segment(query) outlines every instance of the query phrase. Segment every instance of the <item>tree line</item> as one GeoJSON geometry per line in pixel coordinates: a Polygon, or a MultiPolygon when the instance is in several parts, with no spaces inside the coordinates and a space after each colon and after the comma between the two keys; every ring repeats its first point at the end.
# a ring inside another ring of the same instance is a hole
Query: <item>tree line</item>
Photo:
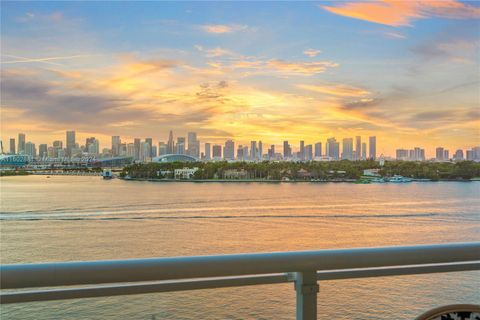
{"type": "Polygon", "coordinates": [[[448,162],[422,162],[400,161],[386,161],[383,167],[373,160],[358,161],[340,160],[342,161],[322,162],[315,161],[307,162],[274,162],[270,161],[256,162],[229,162],[225,161],[213,162],[180,162],[133,164],[125,167],[121,173],[121,177],[141,178],[145,179],[168,178],[173,178],[174,169],[189,168],[198,168],[193,177],[195,179],[232,179],[232,173],[240,173],[239,177],[244,179],[267,180],[280,180],[284,179],[295,180],[308,180],[317,179],[324,180],[347,179],[361,179],[364,169],[380,169],[379,173],[385,177],[396,175],[419,179],[444,180],[450,179],[452,180],[469,179],[480,176],[480,164],[472,161],[466,161],[454,163],[448,162]]]}

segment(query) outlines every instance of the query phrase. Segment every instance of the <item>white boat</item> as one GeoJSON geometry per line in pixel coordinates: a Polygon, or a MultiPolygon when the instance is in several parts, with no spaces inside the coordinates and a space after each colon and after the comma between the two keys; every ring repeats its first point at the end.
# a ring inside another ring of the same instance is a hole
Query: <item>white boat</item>
{"type": "Polygon", "coordinates": [[[395,175],[387,180],[390,182],[395,183],[403,183],[410,182],[413,180],[410,178],[404,177],[400,175],[395,175]]]}
{"type": "Polygon", "coordinates": [[[113,178],[113,174],[111,170],[112,169],[104,169],[102,173],[103,180],[104,179],[111,179],[113,178]]]}

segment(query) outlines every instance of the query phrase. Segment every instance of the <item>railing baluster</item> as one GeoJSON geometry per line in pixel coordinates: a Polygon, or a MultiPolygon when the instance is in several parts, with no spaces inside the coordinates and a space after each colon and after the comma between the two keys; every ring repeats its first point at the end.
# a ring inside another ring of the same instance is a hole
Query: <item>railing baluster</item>
{"type": "Polygon", "coordinates": [[[296,304],[296,320],[317,320],[317,294],[319,291],[319,286],[317,283],[317,274],[315,270],[311,271],[297,272],[295,275],[296,304]]]}

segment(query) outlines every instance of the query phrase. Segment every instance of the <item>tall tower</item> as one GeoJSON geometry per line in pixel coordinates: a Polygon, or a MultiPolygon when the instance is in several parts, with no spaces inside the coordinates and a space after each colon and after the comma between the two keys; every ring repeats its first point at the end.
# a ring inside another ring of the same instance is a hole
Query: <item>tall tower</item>
{"type": "Polygon", "coordinates": [[[23,133],[19,133],[18,138],[18,146],[17,150],[18,154],[24,154],[25,152],[25,134],[23,133]]]}
{"type": "Polygon", "coordinates": [[[169,133],[169,138],[167,144],[167,152],[168,154],[172,154],[175,153],[175,147],[173,137],[173,133],[171,129],[169,133]]]}
{"type": "Polygon", "coordinates": [[[369,158],[375,160],[376,158],[376,136],[370,136],[369,139],[369,158]]]}
{"type": "Polygon", "coordinates": [[[356,136],[356,141],[355,156],[355,160],[360,160],[361,156],[361,136],[356,136]]]}
{"type": "Polygon", "coordinates": [[[72,149],[74,149],[76,144],[75,131],[67,131],[66,134],[66,149],[67,156],[71,157],[72,155],[72,149]]]}

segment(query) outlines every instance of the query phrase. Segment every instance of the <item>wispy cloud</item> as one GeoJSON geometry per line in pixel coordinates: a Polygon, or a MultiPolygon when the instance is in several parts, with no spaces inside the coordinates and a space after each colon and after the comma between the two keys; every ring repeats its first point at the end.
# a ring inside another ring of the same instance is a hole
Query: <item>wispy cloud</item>
{"type": "Polygon", "coordinates": [[[14,55],[11,55],[5,54],[4,57],[14,58],[15,60],[2,61],[1,63],[4,64],[30,63],[38,62],[52,64],[56,65],[60,65],[61,64],[51,62],[51,61],[62,60],[67,60],[79,58],[91,57],[93,55],[87,54],[80,55],[62,56],[51,57],[37,58],[32,58],[22,57],[14,55]]]}
{"type": "Polygon", "coordinates": [[[332,13],[348,17],[380,24],[388,25],[397,27],[400,26],[409,26],[413,20],[426,18],[435,16],[452,19],[471,19],[480,17],[480,8],[454,0],[432,1],[421,1],[415,0],[409,1],[387,0],[380,0],[373,2],[348,2],[333,6],[319,6],[332,13]]]}
{"type": "Polygon", "coordinates": [[[304,55],[308,56],[309,57],[315,57],[322,52],[319,50],[308,48],[310,49],[307,49],[303,51],[304,55]]]}
{"type": "Polygon", "coordinates": [[[224,49],[220,47],[210,48],[203,48],[205,47],[199,45],[195,45],[195,47],[198,51],[203,52],[207,55],[205,56],[210,58],[214,57],[217,57],[229,55],[233,55],[233,52],[229,51],[231,50],[224,49]]]}
{"type": "Polygon", "coordinates": [[[368,90],[348,85],[335,83],[336,84],[332,84],[322,85],[313,85],[301,84],[297,85],[298,88],[314,92],[336,96],[345,97],[361,97],[366,96],[372,94],[368,90]]]}
{"type": "Polygon", "coordinates": [[[325,72],[328,68],[334,68],[340,65],[331,61],[302,62],[298,62],[288,61],[276,59],[272,59],[267,62],[267,66],[272,69],[283,72],[288,73],[308,75],[312,75],[325,72]]]}
{"type": "Polygon", "coordinates": [[[222,34],[235,32],[239,31],[243,31],[249,29],[248,25],[232,24],[225,25],[221,24],[209,24],[207,25],[202,25],[201,24],[200,29],[208,33],[217,34],[222,34]]]}

